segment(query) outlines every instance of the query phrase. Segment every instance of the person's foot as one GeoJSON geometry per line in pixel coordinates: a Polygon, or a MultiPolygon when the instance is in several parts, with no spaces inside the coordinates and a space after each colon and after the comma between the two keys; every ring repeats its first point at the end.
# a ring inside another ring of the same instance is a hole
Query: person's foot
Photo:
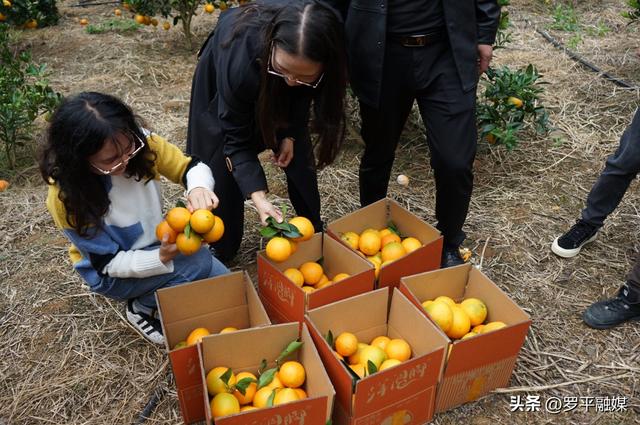
{"type": "Polygon", "coordinates": [[[155,344],[164,345],[165,341],[162,331],[161,324],[159,320],[142,312],[136,311],[133,305],[133,300],[127,300],[126,313],[128,322],[146,339],[155,344]]]}
{"type": "Polygon", "coordinates": [[[578,220],[567,232],[553,241],[551,249],[558,256],[566,258],[570,258],[578,255],[583,246],[595,240],[596,239],[599,228],[580,220],[578,220]]]}
{"type": "Polygon", "coordinates": [[[441,261],[441,268],[445,268],[460,265],[465,263],[461,256],[459,251],[459,247],[445,246],[444,245],[443,249],[441,261]]]}
{"type": "MultiPolygon", "coordinates": [[[[616,297],[594,303],[584,312],[583,317],[584,322],[590,327],[597,329],[608,329],[630,320],[640,320],[640,299],[632,299],[628,285],[624,284],[620,289],[616,297]]],[[[640,298],[636,294],[635,298],[640,298]]]]}

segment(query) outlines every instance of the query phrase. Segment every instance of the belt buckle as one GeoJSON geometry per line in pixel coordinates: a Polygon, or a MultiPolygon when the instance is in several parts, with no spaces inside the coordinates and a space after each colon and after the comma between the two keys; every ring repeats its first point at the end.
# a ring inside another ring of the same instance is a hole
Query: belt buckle
{"type": "Polygon", "coordinates": [[[406,36],[404,45],[407,47],[422,47],[426,45],[427,40],[427,36],[425,35],[412,35],[407,37],[406,36]]]}

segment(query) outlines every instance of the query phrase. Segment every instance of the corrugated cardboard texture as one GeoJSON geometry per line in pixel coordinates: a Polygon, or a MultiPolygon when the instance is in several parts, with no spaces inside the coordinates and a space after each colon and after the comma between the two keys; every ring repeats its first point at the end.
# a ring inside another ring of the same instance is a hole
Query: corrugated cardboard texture
{"type": "Polygon", "coordinates": [[[487,306],[488,314],[486,321],[503,321],[508,327],[467,339],[455,341],[445,367],[443,379],[438,389],[436,405],[436,413],[475,399],[494,389],[508,385],[508,380],[512,373],[516,358],[523,344],[531,322],[529,316],[521,309],[491,280],[470,264],[459,266],[425,273],[403,278],[400,289],[417,307],[426,299],[433,299],[441,295],[449,296],[457,302],[473,297],[481,299],[487,306]],[[469,387],[461,390],[466,383],[469,387]]]}
{"type": "Polygon", "coordinates": [[[287,404],[220,418],[214,422],[218,425],[238,425],[252,423],[301,423],[317,425],[324,425],[330,416],[334,395],[334,391],[330,381],[323,369],[321,361],[306,327],[299,333],[299,326],[296,322],[241,331],[234,333],[205,337],[200,346],[202,363],[200,372],[202,377],[204,398],[200,400],[205,404],[207,423],[212,424],[211,413],[209,407],[209,399],[206,393],[206,373],[215,367],[222,366],[230,367],[234,372],[249,371],[255,374],[260,366],[262,359],[267,359],[270,368],[274,365],[273,361],[288,344],[299,337],[304,344],[300,350],[289,358],[295,359],[303,364],[307,375],[305,385],[309,398],[287,404]]]}

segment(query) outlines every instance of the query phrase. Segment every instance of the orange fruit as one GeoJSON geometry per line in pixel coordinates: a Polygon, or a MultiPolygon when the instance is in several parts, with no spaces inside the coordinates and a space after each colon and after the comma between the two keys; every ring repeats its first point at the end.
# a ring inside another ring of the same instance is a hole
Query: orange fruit
{"type": "Polygon", "coordinates": [[[307,262],[302,264],[299,269],[303,276],[305,284],[312,285],[316,285],[321,279],[324,273],[322,266],[316,262],[307,262]]]}
{"type": "Polygon", "coordinates": [[[297,238],[293,238],[292,240],[298,242],[309,240],[315,233],[315,230],[313,225],[309,219],[305,217],[298,216],[289,220],[289,224],[296,226],[296,227],[303,236],[297,238]]]}
{"type": "Polygon", "coordinates": [[[237,328],[233,327],[226,327],[222,329],[221,329],[219,333],[222,334],[234,332],[238,330],[237,328]]]}
{"type": "Polygon", "coordinates": [[[306,392],[306,391],[301,388],[295,388],[296,393],[297,393],[300,400],[307,398],[308,396],[306,392]]]}
{"type": "Polygon", "coordinates": [[[134,18],[136,23],[141,24],[141,25],[145,23],[145,16],[140,14],[136,14],[134,18]]]}
{"type": "Polygon", "coordinates": [[[365,374],[365,369],[363,365],[361,364],[352,364],[348,366],[356,373],[356,375],[360,377],[360,378],[364,378],[365,374]]]}
{"type": "Polygon", "coordinates": [[[167,223],[171,226],[172,229],[179,233],[183,232],[190,220],[191,214],[187,208],[181,207],[174,207],[167,212],[166,219],[167,223]]]}
{"type": "Polygon", "coordinates": [[[346,273],[339,273],[333,278],[333,282],[336,283],[339,281],[347,278],[351,276],[350,275],[346,273]]]}
{"type": "Polygon", "coordinates": [[[471,331],[469,332],[460,338],[462,340],[472,337],[477,335],[477,333],[471,331]]]}
{"type": "Polygon", "coordinates": [[[460,307],[456,306],[452,308],[453,320],[451,326],[446,334],[453,339],[459,339],[470,331],[470,320],[466,313],[460,307]]]}
{"type": "Polygon", "coordinates": [[[378,336],[371,341],[370,345],[379,347],[383,350],[384,350],[391,339],[389,337],[385,336],[378,336]]]}
{"type": "Polygon", "coordinates": [[[359,250],[366,255],[369,256],[375,255],[381,248],[381,240],[378,234],[373,231],[365,231],[360,235],[359,242],[359,250]]]}
{"type": "Polygon", "coordinates": [[[395,242],[396,242],[400,243],[401,241],[400,237],[396,234],[390,232],[384,236],[381,237],[381,246],[383,247],[390,243],[395,242]]]}
{"type": "Polygon", "coordinates": [[[122,5],[123,8],[128,11],[132,8],[131,7],[127,2],[123,2],[122,5]]]}
{"type": "Polygon", "coordinates": [[[406,251],[400,242],[390,242],[382,248],[381,254],[383,263],[390,261],[394,261],[406,255],[406,251]]]}
{"type": "Polygon", "coordinates": [[[279,377],[284,386],[291,388],[296,388],[300,387],[304,383],[306,375],[303,365],[296,361],[286,361],[280,368],[278,372],[279,377]]]}
{"type": "Polygon", "coordinates": [[[480,324],[475,326],[471,329],[471,332],[478,333],[482,333],[485,326],[484,324],[480,324]]]}
{"type": "Polygon", "coordinates": [[[225,227],[222,219],[218,216],[214,215],[214,225],[209,231],[202,235],[204,241],[208,243],[214,243],[221,239],[224,233],[225,227]]]}
{"type": "Polygon", "coordinates": [[[263,387],[256,391],[253,400],[253,405],[257,408],[262,408],[267,407],[267,403],[271,395],[274,390],[274,388],[267,387],[263,387]]]}
{"type": "Polygon", "coordinates": [[[383,238],[386,236],[394,233],[391,229],[387,227],[379,230],[379,235],[382,239],[383,238]]]}
{"type": "Polygon", "coordinates": [[[411,358],[411,353],[412,353],[410,345],[406,341],[402,339],[391,339],[385,347],[384,351],[388,359],[395,359],[401,361],[405,361],[411,358]]]}
{"type": "Polygon", "coordinates": [[[298,392],[291,388],[284,388],[277,391],[273,401],[274,406],[299,400],[298,392]]]}
{"type": "Polygon", "coordinates": [[[386,359],[380,366],[379,371],[381,371],[392,367],[402,363],[400,360],[396,359],[386,359]]]}
{"type": "Polygon", "coordinates": [[[256,376],[249,372],[241,372],[236,375],[236,384],[242,380],[248,378],[253,379],[256,381],[249,384],[245,389],[245,394],[242,394],[237,388],[233,393],[234,397],[238,400],[239,404],[242,405],[248,404],[252,402],[254,397],[257,390],[257,380],[256,376]]]}
{"type": "Polygon", "coordinates": [[[226,393],[218,393],[213,399],[210,404],[211,408],[211,412],[214,418],[235,414],[240,412],[240,405],[238,401],[232,394],[226,393]]]}
{"type": "Polygon", "coordinates": [[[148,26],[149,24],[150,26],[151,21],[151,17],[145,15],[144,18],[144,25],[148,26]]]}
{"type": "Polygon", "coordinates": [[[359,363],[365,367],[365,370],[369,370],[367,366],[370,360],[379,370],[380,365],[387,359],[387,357],[384,351],[378,347],[374,346],[367,346],[360,352],[359,359],[359,363]]]}
{"type": "Polygon", "coordinates": [[[243,406],[240,408],[240,412],[252,411],[253,410],[258,410],[258,408],[254,406],[250,405],[246,405],[248,406],[243,406]]]}
{"type": "Polygon", "coordinates": [[[453,312],[451,307],[448,303],[441,301],[426,301],[421,304],[425,310],[430,317],[445,333],[449,331],[453,322],[453,312]]]}
{"type": "Polygon", "coordinates": [[[29,29],[34,29],[38,27],[38,21],[35,19],[30,19],[25,23],[25,27],[29,29]]]}
{"type": "Polygon", "coordinates": [[[334,341],[336,352],[345,357],[354,355],[357,351],[358,347],[358,341],[357,337],[353,334],[348,332],[343,332],[334,341]]]}
{"type": "Polygon", "coordinates": [[[215,8],[212,4],[208,3],[206,5],[205,3],[204,10],[205,12],[210,14],[214,12],[215,8]]]}
{"type": "Polygon", "coordinates": [[[190,219],[191,229],[200,234],[205,234],[209,232],[214,226],[215,222],[214,216],[212,212],[206,209],[198,209],[192,213],[190,219]]]}
{"type": "Polygon", "coordinates": [[[290,240],[289,241],[289,242],[291,246],[291,254],[293,254],[297,251],[298,247],[298,243],[294,241],[290,240]]]}
{"type": "Polygon", "coordinates": [[[490,133],[488,133],[487,135],[486,133],[485,140],[490,144],[495,144],[497,140],[495,135],[490,133]]]}
{"type": "Polygon", "coordinates": [[[290,257],[291,253],[291,246],[289,242],[286,238],[280,237],[274,237],[267,242],[266,250],[266,254],[268,258],[276,262],[280,262],[284,261],[290,257]]]}
{"type": "Polygon", "coordinates": [[[228,389],[236,384],[236,377],[232,372],[226,384],[220,377],[225,374],[229,369],[228,367],[215,367],[207,373],[206,378],[207,389],[210,396],[214,396],[220,393],[226,393],[228,389]]]}
{"type": "Polygon", "coordinates": [[[513,105],[517,108],[521,108],[523,105],[523,101],[516,97],[512,96],[507,99],[507,101],[508,103],[513,105]]]}
{"type": "Polygon", "coordinates": [[[7,18],[6,17],[4,14],[0,13],[0,22],[2,22],[6,21],[7,18]]]}
{"type": "Polygon", "coordinates": [[[328,280],[324,281],[318,283],[313,287],[317,290],[324,288],[324,287],[332,285],[334,282],[331,280],[326,279],[328,280]]]}
{"type": "Polygon", "coordinates": [[[363,349],[369,346],[370,345],[363,343],[361,343],[359,341],[356,352],[352,355],[348,357],[348,360],[349,364],[356,364],[360,363],[360,355],[363,349]]]}
{"type": "Polygon", "coordinates": [[[309,293],[315,292],[316,288],[312,286],[305,285],[301,288],[304,292],[309,293]]]}
{"type": "Polygon", "coordinates": [[[274,375],[272,381],[266,386],[272,389],[275,389],[284,388],[284,384],[282,382],[279,377],[279,373],[276,372],[274,375]]]}
{"type": "Polygon", "coordinates": [[[171,24],[170,23],[165,21],[163,24],[163,29],[165,30],[169,30],[171,26],[171,24]]]}
{"type": "Polygon", "coordinates": [[[326,284],[329,280],[327,276],[323,273],[320,280],[318,282],[315,286],[318,286],[326,284]]]}
{"type": "Polygon", "coordinates": [[[89,23],[88,19],[84,18],[82,18],[83,19],[80,19],[79,23],[81,24],[79,25],[85,26],[89,23]]]}
{"type": "Polygon", "coordinates": [[[153,18],[151,18],[150,22],[152,26],[156,27],[158,24],[158,23],[157,19],[153,18]]]}
{"type": "Polygon", "coordinates": [[[451,307],[455,307],[457,305],[455,301],[451,298],[447,296],[440,296],[436,298],[432,301],[442,301],[446,303],[451,307]]]}
{"type": "Polygon", "coordinates": [[[359,249],[359,240],[360,236],[357,233],[349,231],[341,235],[341,240],[345,242],[348,246],[355,250],[359,249]]]}
{"type": "Polygon", "coordinates": [[[121,16],[122,14],[121,10],[117,8],[114,10],[114,14],[117,16],[121,16]]]}
{"type": "Polygon", "coordinates": [[[412,237],[408,237],[401,241],[403,247],[404,247],[407,254],[412,252],[421,247],[422,247],[422,243],[416,238],[412,237]]]}
{"type": "Polygon", "coordinates": [[[162,241],[164,235],[167,234],[168,238],[167,242],[171,244],[175,243],[177,238],[178,234],[175,230],[174,231],[165,219],[157,225],[156,230],[156,236],[159,241],[162,241]]]}
{"type": "Polygon", "coordinates": [[[293,282],[296,286],[301,287],[304,285],[304,277],[301,272],[297,269],[293,268],[288,268],[283,272],[286,277],[293,282]]]}
{"type": "Polygon", "coordinates": [[[210,331],[207,329],[203,327],[199,327],[199,328],[194,329],[188,336],[186,340],[187,345],[190,346],[194,345],[201,341],[201,339],[205,336],[206,336],[210,335],[210,331]]]}
{"type": "Polygon", "coordinates": [[[183,232],[177,235],[176,241],[176,245],[179,252],[186,256],[191,255],[197,252],[201,248],[202,242],[202,238],[194,232],[191,232],[188,238],[183,232]]]}
{"type": "Polygon", "coordinates": [[[222,11],[226,10],[228,7],[228,5],[223,1],[221,1],[219,5],[219,9],[222,11]]]}
{"type": "Polygon", "coordinates": [[[487,333],[507,326],[504,322],[498,321],[493,321],[495,322],[490,322],[485,325],[482,329],[481,333],[487,333]]]}
{"type": "Polygon", "coordinates": [[[487,308],[485,304],[480,300],[476,298],[467,298],[460,303],[460,308],[462,308],[469,317],[472,327],[483,323],[487,316],[487,308]]]}

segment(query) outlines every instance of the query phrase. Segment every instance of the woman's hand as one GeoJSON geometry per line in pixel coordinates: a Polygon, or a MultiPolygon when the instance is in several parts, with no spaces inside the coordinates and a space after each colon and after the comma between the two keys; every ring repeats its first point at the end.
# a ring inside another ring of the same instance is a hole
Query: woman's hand
{"type": "Polygon", "coordinates": [[[282,222],[283,220],[282,214],[280,210],[273,206],[273,204],[267,200],[265,191],[259,191],[251,193],[251,198],[259,214],[262,224],[265,225],[267,224],[266,219],[269,217],[273,217],[278,222],[282,222]]]}
{"type": "Polygon", "coordinates": [[[159,258],[161,262],[165,264],[174,259],[178,255],[178,250],[176,245],[168,242],[169,235],[165,233],[162,238],[161,245],[159,251],[159,258]]]}
{"type": "Polygon", "coordinates": [[[272,158],[274,164],[282,168],[287,167],[293,158],[294,152],[294,140],[288,137],[284,138],[280,144],[278,154],[274,154],[272,158]]]}
{"type": "Polygon", "coordinates": [[[217,208],[219,201],[217,197],[214,192],[206,188],[202,187],[197,187],[192,189],[187,196],[187,207],[191,213],[192,212],[198,209],[204,209],[211,210],[217,208]]]}

